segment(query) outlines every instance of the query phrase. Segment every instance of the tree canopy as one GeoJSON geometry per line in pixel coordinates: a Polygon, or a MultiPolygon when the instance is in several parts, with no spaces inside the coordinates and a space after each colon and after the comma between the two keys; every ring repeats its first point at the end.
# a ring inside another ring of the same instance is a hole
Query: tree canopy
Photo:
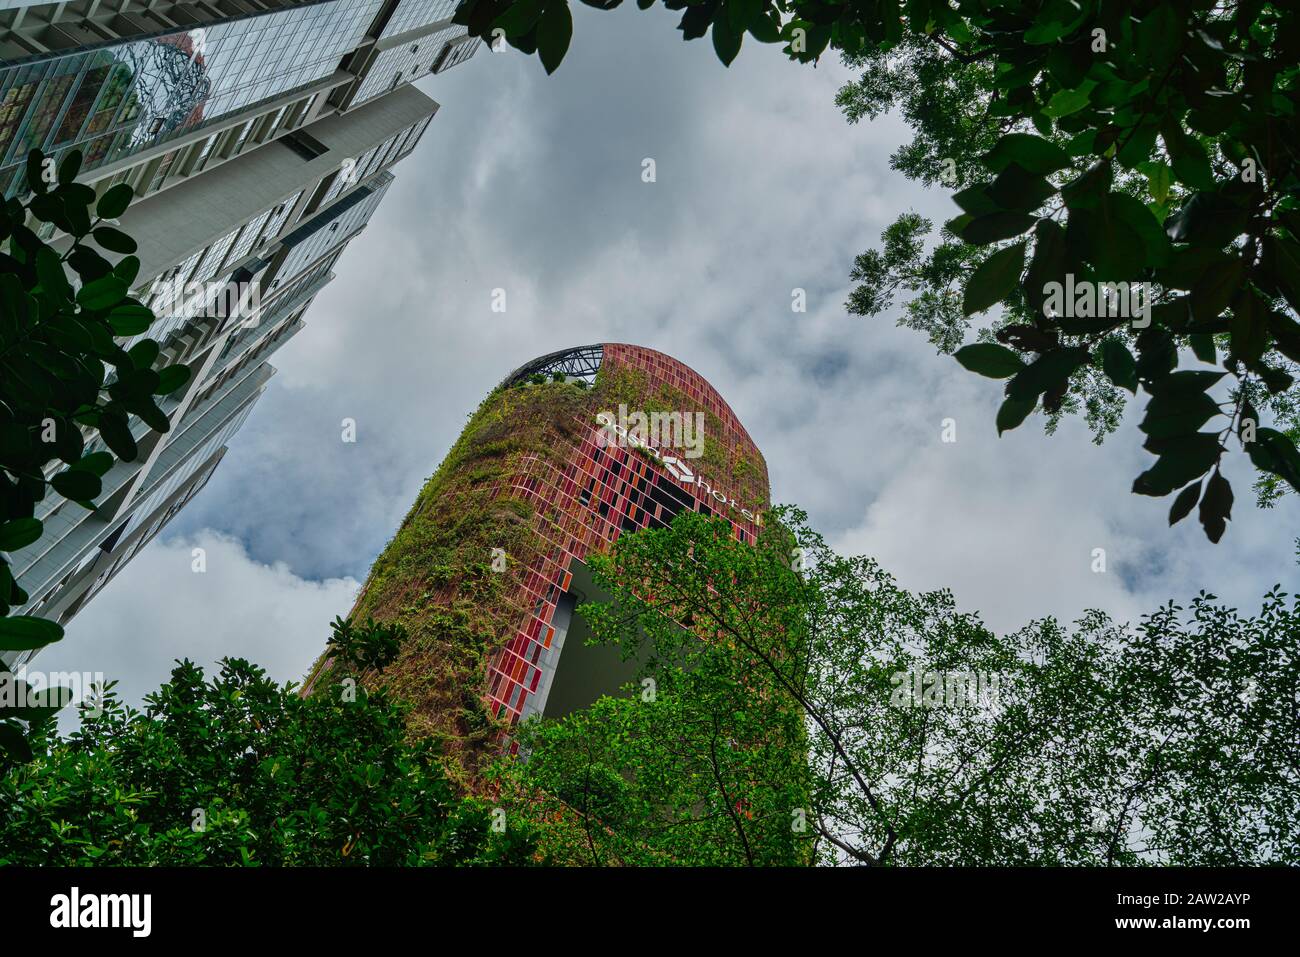
{"type": "Polygon", "coordinates": [[[1171,603],[1129,627],[1093,611],[1070,627],[1048,618],[999,637],[944,592],[909,593],[868,558],[837,555],[793,509],[774,515],[757,547],[738,541],[727,521],[683,512],[669,528],[622,535],[610,555],[592,559],[593,579],[610,600],[580,606],[596,643],[618,648],[641,669],[627,689],[564,717],[525,721],[472,788],[451,779],[433,738],[413,732],[408,705],[364,681],[392,661],[392,625],[336,621],[331,647],[348,660],[309,696],[275,683],[248,661],[225,661],[214,678],[184,660],[139,712],[123,705],[111,690],[87,703],[79,729],[62,739],[48,717],[33,727],[31,760],[0,766],[0,864],[455,865],[500,864],[795,866],[815,864],[972,865],[1296,864],[1300,857],[1300,602],[1274,589],[1252,618],[1202,593],[1186,609],[1171,603]]]}
{"type": "MultiPolygon", "coordinates": [[[[248,661],[231,659],[210,679],[190,661],[179,661],[168,682],[146,698],[142,712],[123,705],[111,686],[83,706],[81,726],[64,739],[46,721],[32,734],[33,760],[9,764],[0,778],[0,865],[148,865],[331,866],[533,864],[534,846],[527,827],[486,802],[455,794],[431,743],[407,740],[406,709],[383,691],[366,691],[348,671],[329,688],[303,698],[293,685],[278,685],[248,661]]],[[[383,646],[382,625],[350,626],[345,644],[383,646]]]]}
{"type": "Polygon", "coordinates": [[[1001,637],[958,608],[949,592],[909,593],[870,559],[837,555],[793,512],[770,524],[758,548],[737,541],[727,521],[683,513],[670,528],[622,536],[609,557],[593,559],[594,578],[612,601],[579,607],[598,641],[644,663],[628,692],[562,718],[525,722],[518,737],[528,761],[504,763],[502,804],[535,817],[541,846],[566,859],[587,863],[965,865],[1259,864],[1300,861],[1300,602],[1274,590],[1255,617],[1244,617],[1203,592],[1186,608],[1170,604],[1129,627],[1092,612],[1070,627],[1048,618],[1001,637]]]}
{"type": "MultiPolygon", "coordinates": [[[[1265,506],[1300,486],[1300,392],[1294,381],[1300,356],[1300,155],[1300,13],[1294,5],[1252,0],[919,0],[664,0],[665,8],[683,11],[678,27],[686,41],[708,35],[721,62],[732,63],[746,35],[806,64],[833,50],[864,73],[841,92],[840,103],[851,121],[897,108],[916,134],[893,160],[907,177],[953,189],[954,214],[931,243],[932,222],[907,212],[884,232],[882,246],[855,258],[849,312],[874,316],[905,292],[901,319],[973,372],[1006,382],[995,425],[1001,434],[1041,409],[1051,430],[1062,413],[1083,412],[1098,438],[1115,429],[1127,397],[1145,399],[1143,448],[1156,458],[1132,484],[1135,494],[1172,496],[1171,525],[1196,510],[1206,535],[1217,543],[1226,530],[1235,496],[1221,466],[1229,454],[1245,454],[1256,469],[1258,501],[1265,506]],[[966,346],[971,317],[1000,309],[966,346]]],[[[455,16],[477,36],[538,55],[549,73],[558,67],[569,46],[573,25],[567,0],[464,0],[455,16]]],[[[583,0],[590,6],[612,10],[622,0],[583,0]]]]}

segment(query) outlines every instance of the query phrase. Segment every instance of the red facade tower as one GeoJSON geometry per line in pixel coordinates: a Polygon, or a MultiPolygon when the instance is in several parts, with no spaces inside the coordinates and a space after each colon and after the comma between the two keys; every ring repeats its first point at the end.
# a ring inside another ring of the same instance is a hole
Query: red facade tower
{"type": "MultiPolygon", "coordinates": [[[[534,714],[561,714],[584,707],[632,679],[637,668],[612,649],[586,646],[587,629],[575,607],[604,597],[590,575],[587,558],[608,550],[623,532],[667,526],[683,509],[727,518],[739,540],[756,542],[769,499],[766,463],[732,409],[703,377],[679,361],[654,350],[620,343],[569,348],[540,357],[514,371],[487,396],[372,568],[352,615],[402,623],[409,635],[401,654],[381,677],[413,706],[408,722],[416,733],[433,735],[473,773],[474,757],[497,749],[500,730],[534,714]]],[[[308,680],[307,687],[320,686],[333,664],[324,656],[308,680]]]]}

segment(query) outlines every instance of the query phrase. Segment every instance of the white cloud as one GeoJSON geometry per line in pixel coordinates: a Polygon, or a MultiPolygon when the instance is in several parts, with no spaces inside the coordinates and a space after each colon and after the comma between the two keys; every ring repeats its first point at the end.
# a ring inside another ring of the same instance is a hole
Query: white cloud
{"type": "Polygon", "coordinates": [[[284,563],[264,564],[251,559],[239,541],[206,529],[192,537],[153,541],[69,625],[64,639],[42,650],[30,667],[46,671],[103,673],[107,680],[118,679],[122,699],[134,704],[168,678],[176,659],[189,658],[212,673],[212,664],[223,657],[242,657],[262,666],[277,682],[299,681],[314,658],[323,650],[330,633],[329,623],[335,615],[346,615],[360,586],[352,577],[309,582],[295,575],[284,563]],[[205,573],[192,571],[195,547],[204,549],[205,573]]]}

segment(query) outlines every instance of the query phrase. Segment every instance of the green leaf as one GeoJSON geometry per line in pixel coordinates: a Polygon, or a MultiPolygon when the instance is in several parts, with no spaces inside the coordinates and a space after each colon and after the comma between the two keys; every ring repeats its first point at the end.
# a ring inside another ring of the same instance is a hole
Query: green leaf
{"type": "MultiPolygon", "coordinates": [[[[1001,172],[987,190],[987,197],[996,205],[995,209],[985,211],[992,212],[998,209],[1029,212],[1040,208],[1047,199],[1056,193],[1056,188],[1044,177],[1027,171],[1017,163],[1012,163],[1001,172]]],[[[977,210],[966,209],[972,213],[977,210]]]]}
{"type": "Polygon", "coordinates": [[[966,188],[952,195],[953,201],[964,211],[975,216],[998,212],[1001,208],[998,203],[994,201],[987,191],[992,182],[981,182],[966,188]]]}
{"type": "Polygon", "coordinates": [[[543,10],[537,26],[537,40],[539,56],[548,75],[553,73],[559,66],[568,49],[572,34],[572,17],[566,0],[550,0],[543,10]]]}
{"type": "Polygon", "coordinates": [[[1203,392],[1153,397],[1147,407],[1145,417],[1138,427],[1151,438],[1166,438],[1192,433],[1212,417],[1223,414],[1216,402],[1203,392]]]}
{"type": "Polygon", "coordinates": [[[55,475],[49,484],[60,494],[73,501],[82,502],[90,502],[102,492],[102,484],[100,478],[89,470],[69,469],[55,475]]]}
{"type": "Polygon", "coordinates": [[[1215,193],[1198,192],[1193,194],[1180,209],[1168,216],[1165,221],[1165,230],[1169,238],[1177,243],[1190,242],[1203,249],[1217,249],[1229,243],[1244,231],[1248,223],[1248,216],[1245,209],[1230,197],[1215,193]]]}
{"type": "MultiPolygon", "coordinates": [[[[1167,377],[1178,364],[1178,347],[1168,329],[1155,326],[1140,331],[1136,341],[1138,353],[1138,379],[1149,383],[1167,377]]],[[[1154,393],[1155,386],[1149,386],[1154,393]]]]}
{"type": "Polygon", "coordinates": [[[1206,485],[1205,492],[1200,504],[1199,518],[1207,536],[1214,543],[1219,542],[1226,529],[1227,522],[1231,517],[1231,510],[1234,499],[1230,484],[1217,468],[1206,485]]]}
{"type": "Polygon", "coordinates": [[[155,390],[154,395],[169,395],[181,388],[188,382],[191,376],[191,371],[188,366],[178,364],[165,367],[159,371],[159,383],[155,390]]]}
{"type": "Polygon", "coordinates": [[[1195,481],[1182,490],[1176,498],[1169,512],[1168,522],[1171,527],[1189,514],[1196,503],[1200,493],[1201,487],[1200,481],[1195,481]]]}
{"type": "Polygon", "coordinates": [[[1044,109],[1045,113],[1050,117],[1057,118],[1075,113],[1089,106],[1091,92],[1097,85],[1095,81],[1086,80],[1078,88],[1066,90],[1059,90],[1053,95],[1044,109]]]}
{"type": "Polygon", "coordinates": [[[1020,235],[1034,225],[1037,220],[1035,216],[1016,212],[998,212],[973,218],[958,234],[966,242],[973,245],[986,245],[1020,235]]]}
{"type": "Polygon", "coordinates": [[[110,274],[85,284],[77,294],[77,302],[86,309],[94,311],[108,309],[121,301],[126,296],[128,289],[127,284],[114,275],[110,274]]]}
{"type": "Polygon", "coordinates": [[[42,533],[43,525],[39,519],[28,517],[14,519],[0,524],[0,551],[7,552],[15,551],[35,542],[39,539],[42,533]]]}
{"type": "Polygon", "coordinates": [[[494,20],[492,26],[504,30],[508,38],[519,37],[529,32],[536,24],[542,12],[541,3],[537,0],[518,0],[494,20]]]}
{"type": "Polygon", "coordinates": [[[1300,325],[1294,320],[1280,312],[1272,312],[1268,318],[1268,329],[1274,340],[1277,348],[1281,353],[1294,362],[1300,362],[1300,325]]]}
{"type": "Polygon", "coordinates": [[[1054,320],[1045,308],[1048,296],[1047,285],[1054,282],[1063,284],[1066,272],[1066,251],[1065,231],[1051,219],[1040,219],[1035,229],[1035,244],[1034,253],[1023,283],[1026,298],[1033,309],[1048,318],[1054,320]]]}
{"type": "Polygon", "coordinates": [[[17,699],[28,703],[3,709],[0,714],[9,717],[32,722],[47,719],[69,704],[76,696],[71,686],[57,685],[33,692],[27,682],[14,678],[17,688],[21,690],[21,696],[17,699]]]}
{"type": "Polygon", "coordinates": [[[1157,126],[1152,123],[1143,123],[1126,132],[1116,157],[1121,165],[1130,169],[1134,169],[1149,161],[1155,148],[1157,126]]]}
{"type": "Polygon", "coordinates": [[[1293,441],[1284,434],[1272,428],[1262,427],[1257,430],[1255,440],[1245,445],[1249,456],[1258,469],[1277,475],[1287,481],[1296,491],[1300,491],[1300,455],[1293,441]]]}
{"type": "Polygon", "coordinates": [[[132,254],[138,249],[135,241],[125,233],[112,227],[101,226],[94,229],[92,234],[96,242],[105,249],[122,254],[132,254]]]}
{"type": "Polygon", "coordinates": [[[61,300],[70,299],[72,291],[62,264],[57,253],[49,247],[43,246],[37,251],[36,259],[37,275],[42,290],[61,300]]]}
{"type": "Polygon", "coordinates": [[[97,425],[100,435],[115,455],[123,461],[133,461],[138,453],[137,445],[130,431],[125,417],[117,414],[103,413],[99,418],[97,425]]]}
{"type": "Polygon", "coordinates": [[[81,457],[71,468],[89,472],[94,475],[101,477],[113,466],[113,457],[109,452],[99,451],[81,457]]]}
{"type": "Polygon", "coordinates": [[[1270,236],[1265,239],[1266,261],[1273,264],[1277,280],[1283,294],[1293,310],[1300,312],[1300,244],[1280,237],[1270,236]]]}
{"type": "Polygon", "coordinates": [[[0,747],[14,762],[25,763],[31,761],[34,755],[25,735],[18,726],[9,722],[0,720],[0,747]]]}
{"type": "Polygon", "coordinates": [[[1076,220],[1083,226],[1088,243],[1089,257],[1102,274],[1097,278],[1105,280],[1125,280],[1139,278],[1141,266],[1144,261],[1145,248],[1142,237],[1128,221],[1115,197],[1120,194],[1111,193],[1102,199],[1094,212],[1080,210],[1071,212],[1070,222],[1073,226],[1076,220]]]}
{"type": "Polygon", "coordinates": [[[60,163],[58,171],[58,179],[61,184],[70,184],[74,182],[82,166],[82,154],[80,150],[71,150],[64,157],[60,163]]]}
{"type": "Polygon", "coordinates": [[[1178,181],[1195,190],[1210,190],[1214,188],[1215,182],[1208,157],[1203,146],[1195,137],[1186,133],[1178,123],[1172,121],[1162,130],[1161,134],[1170,157],[1173,174],[1178,181]]]}
{"type": "Polygon", "coordinates": [[[38,649],[61,639],[64,634],[63,628],[54,621],[33,616],[0,616],[0,650],[9,651],[25,651],[38,649]]]}
{"type": "MultiPolygon", "coordinates": [[[[1269,322],[1267,307],[1247,288],[1235,296],[1229,326],[1232,355],[1249,366],[1261,358],[1267,348],[1269,340],[1268,330],[1269,322]]],[[[1225,283],[1240,283],[1242,268],[1240,260],[1233,259],[1237,269],[1225,283]]],[[[1226,289],[1220,285],[1214,292],[1221,296],[1226,289]]]]}
{"type": "Polygon", "coordinates": [[[1056,348],[1044,353],[1018,373],[1007,385],[1007,397],[1027,401],[1061,387],[1078,368],[1089,361],[1090,357],[1086,349],[1079,347],[1056,348]]]}
{"type": "Polygon", "coordinates": [[[1045,139],[1031,134],[1011,133],[1003,136],[988,153],[981,158],[985,166],[999,173],[1014,161],[1029,172],[1046,175],[1070,165],[1070,157],[1064,150],[1045,139]]]}
{"type": "Polygon", "coordinates": [[[1117,386],[1126,389],[1136,395],[1138,382],[1136,361],[1123,341],[1114,337],[1105,340],[1101,346],[1101,363],[1104,374],[1117,386]]]}
{"type": "Polygon", "coordinates": [[[149,339],[144,339],[132,346],[127,353],[136,369],[150,369],[158,357],[160,350],[159,342],[149,339]]]}
{"type": "Polygon", "coordinates": [[[1019,426],[1035,408],[1037,404],[1036,400],[1026,400],[1007,398],[1003,402],[997,413],[996,424],[999,436],[1005,432],[1019,426]]]}
{"type": "MultiPolygon", "coordinates": [[[[148,399],[134,402],[130,406],[130,410],[136,414],[156,432],[165,433],[170,430],[171,424],[168,418],[154,402],[148,399]]],[[[149,388],[151,393],[157,386],[157,377],[154,373],[153,383],[149,388]]]]}
{"type": "Polygon", "coordinates": [[[995,379],[1003,379],[1015,375],[1025,367],[1024,362],[1015,352],[1001,345],[992,343],[976,343],[957,350],[954,357],[962,366],[971,371],[995,379]]]}
{"type": "Polygon", "coordinates": [[[764,6],[760,6],[760,13],[752,17],[748,24],[748,33],[761,43],[776,43],[781,41],[781,25],[775,11],[768,11],[764,6]]]}
{"type": "Polygon", "coordinates": [[[116,219],[122,215],[128,207],[133,196],[133,191],[130,186],[123,183],[110,187],[98,201],[96,207],[96,215],[102,219],[116,219]]]}
{"type": "Polygon", "coordinates": [[[1145,204],[1126,194],[1112,192],[1107,195],[1101,205],[1101,213],[1124,223],[1139,237],[1144,255],[1143,263],[1149,266],[1160,267],[1168,261],[1170,254],[1170,243],[1160,224],[1145,204]]]}
{"type": "Polygon", "coordinates": [[[1026,243],[1022,241],[990,255],[977,269],[968,281],[964,291],[963,312],[968,316],[985,310],[1009,296],[1017,286],[1024,263],[1026,243]]]}
{"type": "Polygon", "coordinates": [[[1206,392],[1220,381],[1227,373],[1216,370],[1183,370],[1153,379],[1146,388],[1154,396],[1183,396],[1206,392]]]}
{"type": "Polygon", "coordinates": [[[28,185],[36,195],[41,195],[47,193],[48,185],[44,177],[44,167],[45,155],[38,149],[32,149],[28,154],[26,162],[26,173],[28,185]]]}
{"type": "Polygon", "coordinates": [[[1109,191],[1113,178],[1113,171],[1110,162],[1100,161],[1085,172],[1064,185],[1061,190],[1062,197],[1071,211],[1078,209],[1095,209],[1109,191]]]}
{"type": "MultiPolygon", "coordinates": [[[[715,18],[712,25],[712,44],[719,59],[726,67],[731,64],[740,51],[744,34],[744,30],[733,25],[729,9],[724,9],[715,18]]],[[[741,6],[738,0],[726,0],[726,7],[741,6]]]]}
{"type": "Polygon", "coordinates": [[[1133,35],[1137,61],[1143,64],[1154,73],[1158,73],[1168,65],[1177,52],[1185,34],[1185,30],[1175,9],[1175,5],[1168,3],[1158,3],[1143,15],[1133,35]]]}
{"type": "Polygon", "coordinates": [[[135,256],[126,256],[115,265],[112,270],[113,274],[129,285],[134,283],[139,274],[140,266],[140,260],[135,256]]]}
{"type": "Polygon", "coordinates": [[[1162,450],[1155,465],[1140,475],[1135,481],[1132,489],[1134,493],[1159,497],[1164,496],[1198,478],[1214,466],[1221,451],[1217,434],[1196,432],[1166,441],[1160,446],[1162,450]]]}
{"type": "Polygon", "coordinates": [[[1076,0],[1049,0],[1039,13],[1033,26],[1024,32],[1024,43],[1031,45],[1041,45],[1053,43],[1074,31],[1084,21],[1090,9],[1076,0]]]}
{"type": "Polygon", "coordinates": [[[155,314],[147,307],[140,304],[128,304],[117,305],[108,316],[108,322],[115,335],[125,337],[134,336],[146,332],[155,320],[155,314]]]}
{"type": "MultiPolygon", "coordinates": [[[[1194,285],[1189,296],[1193,317],[1201,322],[1208,322],[1217,318],[1233,299],[1244,278],[1245,268],[1242,260],[1234,255],[1208,265],[1203,275],[1194,285]]],[[[1243,310],[1251,309],[1250,303],[1254,301],[1254,295],[1244,295],[1237,300],[1243,310]]],[[[1260,314],[1258,322],[1263,325],[1265,317],[1260,314]]]]}
{"type": "Polygon", "coordinates": [[[1147,177],[1149,193],[1156,204],[1163,205],[1168,199],[1172,180],[1170,167],[1162,162],[1147,162],[1138,168],[1147,177]]]}
{"type": "Polygon", "coordinates": [[[1217,354],[1213,334],[1192,334],[1188,336],[1189,344],[1196,358],[1203,362],[1213,364],[1217,363],[1217,354]]]}

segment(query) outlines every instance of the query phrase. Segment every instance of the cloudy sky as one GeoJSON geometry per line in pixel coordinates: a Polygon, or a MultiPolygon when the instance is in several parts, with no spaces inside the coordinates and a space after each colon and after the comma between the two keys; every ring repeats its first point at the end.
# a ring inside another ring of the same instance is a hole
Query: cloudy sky
{"type": "Polygon", "coordinates": [[[1261,513],[1250,500],[1251,473],[1235,455],[1228,473],[1237,491],[1236,519],[1218,547],[1208,543],[1193,519],[1167,529],[1167,501],[1132,496],[1128,487],[1146,463],[1131,413],[1121,432],[1097,448],[1080,423],[1069,422],[1049,439],[1035,419],[999,440],[993,425],[1000,387],[966,372],[889,317],[861,320],[844,312],[851,260],[906,208],[942,221],[956,213],[943,192],[922,190],[889,169],[888,157],[908,133],[895,118],[849,127],[834,105],[835,90],[852,75],[837,62],[799,68],[773,48],[748,44],[731,69],[722,68],[707,41],[680,42],[673,14],[628,5],[608,14],[577,6],[574,44],[558,73],[548,78],[535,58],[483,50],[466,64],[422,84],[443,107],[368,227],[352,244],[308,316],[307,327],[273,358],[279,372],[205,492],[69,628],[68,637],[39,658],[41,668],[103,671],[134,701],[164,679],[177,656],[207,663],[227,654],[249,656],[283,680],[298,680],[323,646],[331,617],[346,612],[361,578],[482,397],[511,369],[533,356],[571,345],[620,340],[660,349],[700,371],[727,398],[767,456],[776,501],[798,503],[839,548],[874,555],[911,589],[946,587],[999,630],[1048,614],[1070,618],[1093,606],[1125,620],[1206,589],[1247,610],[1277,581],[1295,590],[1296,503],[1261,513]],[[191,572],[190,549],[207,548],[207,573],[191,572]],[[807,289],[808,311],[791,312],[791,290],[807,289]],[[357,420],[356,444],[340,441],[344,417],[357,420]],[[493,288],[506,289],[507,312],[490,311],[493,288]],[[945,418],[956,419],[957,442],[940,441],[945,418]],[[1095,548],[1106,549],[1107,571],[1091,571],[1095,548]],[[645,158],[655,159],[657,182],[641,181],[645,158]]]}

